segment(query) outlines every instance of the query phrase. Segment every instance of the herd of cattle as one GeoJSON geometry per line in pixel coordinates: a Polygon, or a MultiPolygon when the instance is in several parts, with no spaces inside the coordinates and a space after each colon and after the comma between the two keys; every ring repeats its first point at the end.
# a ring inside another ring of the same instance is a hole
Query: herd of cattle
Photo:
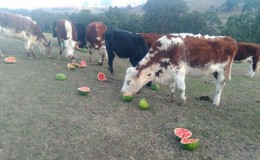
{"type": "MultiPolygon", "coordinates": [[[[155,81],[169,85],[172,93],[172,98],[175,98],[175,86],[181,91],[181,99],[184,105],[186,101],[185,91],[186,87],[185,82],[185,76],[188,75],[199,77],[207,75],[213,75],[216,87],[216,93],[213,102],[213,106],[219,106],[221,93],[225,84],[225,80],[231,80],[231,69],[234,61],[241,62],[245,61],[249,62],[248,76],[252,78],[254,77],[258,62],[260,61],[260,45],[249,43],[237,42],[233,38],[226,36],[220,36],[196,35],[183,33],[179,34],[166,34],[166,35],[151,33],[135,33],[127,31],[115,29],[109,29],[101,22],[93,22],[86,26],[78,24],[74,24],[67,20],[60,20],[54,23],[53,32],[53,37],[57,37],[58,42],[60,49],[60,55],[64,52],[66,59],[75,60],[75,50],[79,49],[85,46],[90,49],[90,62],[93,58],[93,54],[99,55],[99,62],[103,64],[107,58],[109,72],[114,75],[113,62],[115,56],[122,58],[129,58],[132,67],[127,68],[123,87],[121,91],[123,95],[132,95],[139,91],[145,85],[150,86],[152,81],[155,81]]],[[[51,41],[47,41],[37,23],[30,18],[23,16],[2,11],[0,11],[0,31],[1,35],[22,40],[25,42],[25,47],[28,56],[36,57],[33,51],[33,47],[36,43],[47,58],[51,55],[51,41]]]]}

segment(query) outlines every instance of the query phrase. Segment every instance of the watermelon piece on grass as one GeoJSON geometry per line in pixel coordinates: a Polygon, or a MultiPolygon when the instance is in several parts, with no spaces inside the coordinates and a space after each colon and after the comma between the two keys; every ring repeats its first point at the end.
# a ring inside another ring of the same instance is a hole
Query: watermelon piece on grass
{"type": "Polygon", "coordinates": [[[184,138],[186,138],[186,139],[191,137],[192,136],[192,132],[187,129],[183,128],[175,128],[174,131],[175,139],[179,141],[180,141],[184,138]]]}
{"type": "Polygon", "coordinates": [[[5,57],[5,62],[9,64],[12,64],[16,62],[16,59],[13,57],[7,57],[6,59],[5,57]]]}
{"type": "Polygon", "coordinates": [[[83,87],[78,88],[78,90],[79,94],[83,96],[87,96],[89,94],[90,90],[90,88],[85,86],[83,87]]]}
{"type": "Polygon", "coordinates": [[[99,72],[97,76],[98,80],[101,81],[106,81],[107,79],[104,73],[103,72],[99,72]]]}
{"type": "Polygon", "coordinates": [[[190,139],[184,138],[180,141],[181,147],[182,149],[189,150],[191,151],[195,149],[199,146],[200,143],[199,139],[190,139]]]}

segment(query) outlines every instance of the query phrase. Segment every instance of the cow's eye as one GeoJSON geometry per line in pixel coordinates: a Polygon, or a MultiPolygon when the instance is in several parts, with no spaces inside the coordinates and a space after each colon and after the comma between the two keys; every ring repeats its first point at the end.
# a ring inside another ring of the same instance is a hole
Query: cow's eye
{"type": "Polygon", "coordinates": [[[151,73],[150,73],[146,76],[151,76],[151,73]]]}
{"type": "Polygon", "coordinates": [[[128,80],[127,83],[128,86],[131,82],[131,80],[128,80]]]}

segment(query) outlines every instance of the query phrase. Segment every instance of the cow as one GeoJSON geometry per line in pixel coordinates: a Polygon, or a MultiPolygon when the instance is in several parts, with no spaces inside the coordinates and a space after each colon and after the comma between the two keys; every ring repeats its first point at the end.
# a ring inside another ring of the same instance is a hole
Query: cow
{"type": "Polygon", "coordinates": [[[258,63],[260,60],[260,45],[255,44],[251,43],[237,42],[238,50],[236,55],[234,59],[234,62],[243,62],[247,61],[249,63],[249,67],[247,75],[248,77],[253,78],[255,74],[256,68],[257,70],[258,63]]]}
{"type": "Polygon", "coordinates": [[[77,31],[77,35],[78,47],[80,48],[77,48],[77,49],[85,47],[86,47],[86,42],[85,38],[86,26],[84,24],[78,23],[74,23],[75,26],[77,31]]]}
{"type": "Polygon", "coordinates": [[[106,47],[108,56],[108,64],[109,68],[108,69],[112,75],[114,75],[113,62],[114,59],[116,55],[120,58],[129,58],[131,65],[135,67],[138,63],[146,54],[148,50],[147,44],[146,43],[140,34],[135,33],[123,30],[120,30],[116,29],[114,30],[110,30],[106,31],[105,36],[106,47]]]}
{"type": "Polygon", "coordinates": [[[93,51],[96,55],[100,55],[99,62],[100,64],[104,64],[105,60],[106,58],[107,60],[107,55],[105,45],[105,40],[104,35],[107,30],[107,27],[101,22],[93,22],[89,24],[88,24],[86,28],[85,37],[87,49],[88,47],[90,50],[90,62],[94,61],[93,60],[93,51]]]}
{"type": "Polygon", "coordinates": [[[154,80],[160,83],[168,84],[172,93],[171,95],[172,101],[175,96],[175,85],[180,90],[181,96],[182,104],[186,104],[185,88],[186,90],[185,79],[186,75],[198,77],[209,75],[213,75],[216,88],[216,92],[212,106],[218,106],[220,102],[220,98],[226,79],[231,80],[231,69],[234,58],[237,52],[237,48],[236,41],[230,37],[224,36],[216,36],[185,34],[167,34],[159,39],[154,43],[145,57],[140,61],[136,67],[129,67],[126,72],[124,83],[121,91],[123,95],[132,95],[139,91],[142,86],[148,82],[154,80]]]}
{"type": "Polygon", "coordinates": [[[77,30],[74,24],[68,20],[64,19],[57,21],[55,27],[53,35],[53,37],[57,37],[60,49],[60,53],[58,54],[63,54],[61,53],[65,52],[65,58],[68,59],[75,60],[75,49],[77,49],[79,50],[77,38],[77,30]]]}
{"type": "Polygon", "coordinates": [[[44,56],[49,57],[51,56],[51,41],[47,41],[43,33],[37,23],[30,18],[31,17],[24,16],[3,11],[0,11],[0,34],[6,37],[15,38],[21,40],[25,43],[25,48],[29,57],[34,56],[32,57],[37,58],[33,51],[33,47],[37,44],[39,46],[40,50],[44,56]]]}
{"type": "Polygon", "coordinates": [[[153,43],[163,36],[163,34],[151,33],[139,33],[143,38],[145,41],[147,45],[148,49],[150,49],[153,43]]]}

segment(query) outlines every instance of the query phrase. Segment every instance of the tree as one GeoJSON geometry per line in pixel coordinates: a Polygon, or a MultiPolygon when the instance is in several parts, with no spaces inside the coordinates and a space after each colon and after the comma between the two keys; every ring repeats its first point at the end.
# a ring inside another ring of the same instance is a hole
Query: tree
{"type": "Polygon", "coordinates": [[[187,12],[188,11],[188,7],[186,3],[182,0],[148,0],[146,4],[144,5],[143,9],[145,10],[144,19],[144,27],[146,32],[155,32],[164,34],[166,33],[175,32],[179,32],[182,30],[179,26],[180,21],[187,12]]]}

